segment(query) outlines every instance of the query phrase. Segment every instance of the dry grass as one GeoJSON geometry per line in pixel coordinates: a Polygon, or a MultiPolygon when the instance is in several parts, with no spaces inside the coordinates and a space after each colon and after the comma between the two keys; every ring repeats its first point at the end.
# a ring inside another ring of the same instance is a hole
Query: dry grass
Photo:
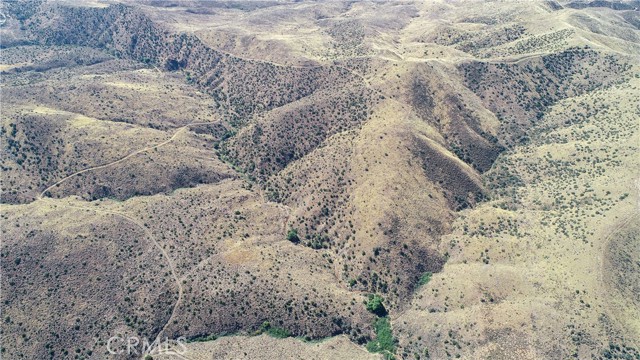
{"type": "Polygon", "coordinates": [[[375,318],[363,305],[368,293],[382,295],[392,323],[398,358],[528,358],[637,356],[640,330],[637,293],[638,131],[638,17],[631,9],[577,8],[551,2],[297,2],[125,2],[133,7],[68,1],[33,7],[31,2],[8,2],[2,10],[25,17],[23,25],[12,16],[1,29],[2,115],[2,356],[8,358],[105,358],[105,340],[115,334],[155,338],[219,339],[190,345],[188,358],[377,358],[362,346],[373,339],[375,318]],[[274,334],[326,340],[315,342],[259,336],[268,321],[274,334]],[[299,243],[286,240],[289,229],[297,229],[299,243]],[[424,272],[434,272],[429,283],[419,286],[424,272]]]}
{"type": "Polygon", "coordinates": [[[491,202],[465,212],[454,224],[453,232],[442,239],[442,247],[452,255],[443,271],[418,293],[410,309],[398,316],[394,323],[406,337],[404,344],[406,353],[422,352],[425,347],[435,357],[450,356],[512,358],[517,356],[531,359],[558,355],[583,357],[602,356],[611,343],[637,348],[638,316],[629,283],[620,280],[620,270],[633,277],[637,270],[631,270],[628,256],[636,251],[637,245],[623,239],[633,227],[637,204],[637,178],[638,102],[633,93],[640,83],[635,79],[630,83],[563,101],[554,107],[533,130],[535,135],[531,143],[504,155],[492,172],[517,175],[524,184],[498,188],[491,202]]]}

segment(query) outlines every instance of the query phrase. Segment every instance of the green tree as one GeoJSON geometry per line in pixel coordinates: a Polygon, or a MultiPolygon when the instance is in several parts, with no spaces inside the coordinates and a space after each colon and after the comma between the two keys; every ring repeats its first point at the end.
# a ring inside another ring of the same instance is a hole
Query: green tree
{"type": "Polygon", "coordinates": [[[298,243],[300,242],[300,238],[299,238],[297,229],[293,228],[290,228],[287,234],[287,240],[288,240],[294,243],[298,243]]]}
{"type": "Polygon", "coordinates": [[[383,304],[384,299],[380,296],[376,294],[372,295],[370,295],[366,305],[367,310],[376,315],[381,317],[386,316],[387,312],[387,311],[383,304]]]}
{"type": "Polygon", "coordinates": [[[385,359],[392,359],[396,349],[396,340],[393,336],[391,325],[387,317],[382,317],[377,319],[374,325],[376,335],[376,339],[367,343],[366,347],[369,352],[385,354],[385,359]]]}

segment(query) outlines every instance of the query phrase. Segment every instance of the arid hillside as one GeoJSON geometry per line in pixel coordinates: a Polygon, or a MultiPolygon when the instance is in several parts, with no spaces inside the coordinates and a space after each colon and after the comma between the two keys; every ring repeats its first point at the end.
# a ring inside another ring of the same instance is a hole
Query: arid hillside
{"type": "Polygon", "coordinates": [[[640,1],[256,1],[234,0],[198,1],[53,1],[31,0],[0,3],[1,148],[1,293],[0,357],[8,359],[447,359],[640,358],[640,222],[640,162],[640,1]]]}

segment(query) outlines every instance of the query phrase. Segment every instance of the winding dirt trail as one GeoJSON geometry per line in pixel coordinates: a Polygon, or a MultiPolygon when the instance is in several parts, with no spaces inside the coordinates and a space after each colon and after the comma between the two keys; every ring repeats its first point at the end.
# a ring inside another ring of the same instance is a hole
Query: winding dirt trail
{"type": "MultiPolygon", "coordinates": [[[[181,281],[173,261],[165,249],[161,245],[150,230],[140,221],[128,215],[119,212],[72,205],[68,204],[64,204],[68,207],[81,210],[85,210],[103,214],[117,216],[135,225],[141,229],[147,237],[160,252],[167,262],[174,281],[175,281],[178,291],[178,297],[172,309],[171,315],[155,338],[153,344],[159,344],[162,335],[175,316],[178,307],[182,301],[184,292],[181,281]]],[[[47,199],[42,199],[42,201],[52,201],[54,200],[49,198],[47,199]]]]}
{"type": "MultiPolygon", "coordinates": [[[[162,328],[155,337],[153,344],[159,344],[162,336],[176,315],[177,310],[182,301],[184,292],[181,281],[173,261],[167,252],[161,245],[150,230],[140,221],[128,215],[119,212],[72,205],[68,205],[68,207],[77,209],[90,211],[119,217],[139,227],[153,244],[161,253],[167,262],[171,271],[172,277],[176,284],[178,291],[178,297],[172,309],[170,316],[162,328]]],[[[85,173],[119,164],[136,155],[148,151],[164,146],[170,143],[192,126],[217,124],[221,121],[215,121],[213,122],[203,122],[191,123],[178,128],[170,138],[158,144],[137,150],[121,158],[103,165],[96,166],[84,169],[67,176],[51,185],[41,192],[37,199],[43,201],[51,201],[45,196],[50,190],[75,176],[85,173]]]]}
{"type": "Polygon", "coordinates": [[[67,176],[46,188],[38,195],[37,199],[43,199],[49,191],[66,181],[74,177],[88,172],[105,168],[121,163],[134,156],[148,151],[156,149],[168,144],[177,138],[182,133],[192,126],[216,124],[221,123],[221,121],[215,121],[213,122],[200,122],[187,124],[181,127],[167,140],[155,145],[146,147],[135,151],[119,159],[102,165],[95,166],[78,171],[67,176]]]}
{"type": "MultiPolygon", "coordinates": [[[[171,314],[162,328],[155,337],[153,344],[160,344],[162,336],[175,317],[179,306],[182,303],[184,291],[182,285],[181,279],[178,275],[175,265],[168,253],[157,240],[151,231],[140,221],[128,215],[119,212],[72,205],[69,204],[68,207],[76,209],[90,211],[107,215],[117,216],[133,224],[142,230],[146,236],[160,252],[165,259],[169,266],[172,277],[176,284],[178,291],[178,297],[172,308],[171,314]]],[[[46,202],[54,200],[46,196],[50,190],[75,176],[92,171],[116,165],[125,161],[134,156],[166,145],[170,143],[192,126],[218,124],[222,121],[214,121],[212,122],[199,122],[187,124],[177,129],[169,139],[155,145],[142,148],[114,161],[101,165],[95,166],[81,170],[67,176],[51,185],[41,192],[37,199],[46,202]]]]}

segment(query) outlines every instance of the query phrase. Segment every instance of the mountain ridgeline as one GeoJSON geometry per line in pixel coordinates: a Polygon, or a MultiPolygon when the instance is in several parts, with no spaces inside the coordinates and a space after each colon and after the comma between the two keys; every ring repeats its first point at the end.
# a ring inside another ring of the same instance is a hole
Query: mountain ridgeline
{"type": "MultiPolygon", "coordinates": [[[[537,270],[531,264],[556,255],[569,268],[568,250],[553,242],[573,232],[597,203],[592,219],[619,208],[628,211],[629,188],[583,189],[580,184],[601,181],[605,170],[628,165],[634,126],[626,124],[638,108],[618,106],[608,98],[636,90],[635,58],[619,49],[634,51],[633,9],[604,1],[589,3],[539,1],[528,7],[515,3],[497,5],[490,13],[482,1],[465,7],[454,3],[369,2],[119,1],[113,3],[60,1],[10,1],[3,5],[8,19],[2,26],[3,155],[2,201],[5,243],[2,247],[3,358],[104,358],[107,339],[114,335],[144,339],[187,338],[196,349],[221,337],[263,348],[256,335],[313,339],[344,336],[347,358],[375,356],[363,350],[404,359],[461,357],[534,358],[555,353],[567,355],[637,354],[631,332],[609,320],[622,315],[601,304],[596,315],[576,320],[545,302],[546,291],[563,300],[567,308],[580,299],[584,312],[595,311],[600,285],[573,283],[564,287],[553,273],[522,280],[537,270]],[[607,135],[593,136],[612,112],[617,114],[607,135]],[[538,308],[542,321],[555,321],[552,332],[536,328],[538,308]],[[587,336],[586,324],[597,316],[599,325],[587,336]],[[552,200],[544,198],[565,186],[573,187],[552,200]],[[585,180],[568,186],[567,173],[585,180]],[[569,333],[566,343],[547,345],[569,333]],[[507,334],[522,328],[516,340],[507,334]]],[[[629,295],[624,275],[634,271],[625,254],[636,254],[626,215],[613,230],[604,226],[583,231],[572,248],[591,263],[601,247],[608,252],[604,266],[616,270],[605,286],[629,295]],[[609,232],[625,241],[608,244],[609,232]]],[[[267,356],[247,349],[248,357],[267,356]]]]}

